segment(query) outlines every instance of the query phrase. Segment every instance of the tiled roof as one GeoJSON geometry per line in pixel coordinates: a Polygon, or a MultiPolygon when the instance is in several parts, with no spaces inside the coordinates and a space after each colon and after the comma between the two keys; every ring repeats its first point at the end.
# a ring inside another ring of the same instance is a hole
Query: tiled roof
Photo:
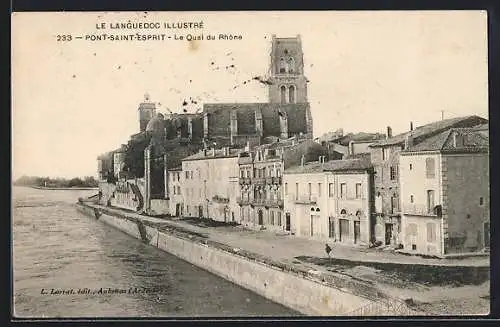
{"type": "Polygon", "coordinates": [[[362,159],[349,159],[347,160],[334,160],[328,161],[322,164],[317,161],[304,164],[304,166],[299,165],[297,166],[291,167],[285,170],[286,174],[290,173],[292,174],[309,173],[313,173],[327,171],[334,172],[367,170],[373,167],[368,160],[362,159]]]}
{"type": "Polygon", "coordinates": [[[207,151],[206,149],[206,156],[203,150],[197,153],[182,159],[182,161],[199,160],[203,159],[224,158],[238,157],[238,154],[243,150],[239,149],[229,149],[229,154],[225,155],[223,149],[216,149],[215,152],[215,157],[213,154],[212,149],[208,149],[207,151]]]}
{"type": "Polygon", "coordinates": [[[452,128],[429,138],[403,151],[404,152],[431,151],[454,152],[461,152],[465,151],[470,152],[482,151],[487,149],[489,145],[488,139],[479,132],[473,128],[452,128]]]}
{"type": "Polygon", "coordinates": [[[380,140],[380,141],[369,146],[376,147],[380,146],[391,145],[404,144],[406,137],[411,134],[413,139],[418,142],[428,137],[431,137],[444,131],[450,128],[457,127],[472,127],[481,124],[487,123],[486,119],[476,116],[466,116],[464,117],[452,118],[435,122],[421,126],[417,127],[411,132],[409,131],[395,136],[389,139],[384,140],[380,140]]]}
{"type": "Polygon", "coordinates": [[[485,131],[489,130],[489,124],[487,124],[489,123],[481,124],[474,127],[471,129],[479,131],[480,130],[487,130],[485,131]]]}

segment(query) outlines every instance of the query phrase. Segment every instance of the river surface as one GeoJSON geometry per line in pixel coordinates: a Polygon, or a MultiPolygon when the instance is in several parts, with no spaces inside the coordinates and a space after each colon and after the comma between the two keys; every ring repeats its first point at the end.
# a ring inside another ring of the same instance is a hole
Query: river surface
{"type": "Polygon", "coordinates": [[[78,198],[95,194],[94,190],[40,190],[22,187],[13,187],[13,248],[14,316],[30,318],[57,317],[221,317],[291,316],[300,314],[229,282],[158,249],[144,244],[116,229],[76,211],[74,204],[78,198]],[[78,294],[50,294],[57,290],[64,290],[78,294]],[[121,291],[108,294],[100,294],[101,287],[104,292],[109,289],[121,291]]]}

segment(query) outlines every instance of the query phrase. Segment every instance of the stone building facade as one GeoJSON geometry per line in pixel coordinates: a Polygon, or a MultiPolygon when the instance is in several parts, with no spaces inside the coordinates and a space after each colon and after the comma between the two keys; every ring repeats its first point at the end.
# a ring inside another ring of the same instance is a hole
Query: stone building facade
{"type": "Polygon", "coordinates": [[[322,158],[319,162],[307,163],[287,169],[284,174],[285,204],[285,218],[290,220],[292,233],[301,237],[327,241],[334,241],[349,244],[361,244],[368,245],[371,238],[371,214],[373,203],[372,197],[373,179],[373,171],[370,161],[365,159],[358,159],[326,161],[322,158]]]}
{"type": "Polygon", "coordinates": [[[388,138],[370,145],[370,155],[375,173],[375,210],[373,220],[373,229],[374,241],[381,241],[383,244],[398,247],[402,243],[401,232],[400,195],[399,180],[399,173],[400,167],[399,160],[401,151],[408,147],[419,144],[429,138],[455,127],[471,127],[486,123],[486,119],[476,116],[467,116],[448,119],[435,122],[414,128],[411,122],[409,132],[407,132],[393,136],[389,129],[388,134],[388,138]]]}
{"type": "MultiPolygon", "coordinates": [[[[301,38],[277,38],[273,35],[269,78],[259,80],[269,87],[269,103],[205,103],[200,113],[177,113],[160,114],[150,96],[146,93],[138,108],[139,118],[139,133],[132,135],[130,141],[119,150],[113,152],[113,166],[111,170],[116,180],[141,180],[144,184],[143,202],[142,211],[151,214],[193,214],[194,197],[181,190],[184,201],[180,202],[179,195],[171,193],[173,189],[169,186],[170,176],[176,175],[174,168],[182,166],[184,174],[185,163],[181,160],[210,147],[216,148],[217,153],[228,151],[232,155],[235,150],[226,148],[242,149],[246,145],[253,147],[293,137],[312,139],[313,129],[311,110],[307,98],[307,81],[304,75],[304,68],[301,38]],[[168,172],[173,168],[173,174],[168,172]]],[[[219,211],[217,203],[227,204],[217,193],[203,199],[208,202],[203,216],[217,219],[232,220],[239,216],[240,210],[229,209],[229,217],[222,218],[219,214],[210,214],[210,207],[214,213],[219,211]]],[[[104,161],[99,159],[99,172],[101,177],[106,176],[104,161]]],[[[239,185],[237,164],[229,170],[237,169],[231,185],[239,185]]],[[[132,200],[123,198],[129,207],[136,205],[132,200]]],[[[214,181],[206,178],[207,182],[213,183],[216,191],[218,186],[214,181]]],[[[235,187],[234,194],[239,193],[235,187]]]]}
{"type": "Polygon", "coordinates": [[[182,167],[177,167],[168,170],[167,173],[168,186],[169,202],[169,215],[177,217],[182,217],[184,210],[184,200],[182,190],[182,186],[184,183],[184,175],[182,172],[182,167]]]}
{"type": "Polygon", "coordinates": [[[489,247],[489,225],[490,221],[489,204],[489,171],[488,138],[477,131],[464,128],[453,128],[407,149],[400,153],[400,173],[402,228],[402,243],[404,252],[437,256],[441,257],[449,255],[480,252],[489,247]]]}
{"type": "Polygon", "coordinates": [[[256,147],[241,153],[238,160],[240,193],[237,200],[240,208],[241,223],[245,226],[256,229],[264,229],[278,231],[287,231],[287,226],[283,210],[283,187],[282,176],[284,169],[303,161],[307,162],[316,160],[321,156],[328,156],[326,148],[318,144],[311,139],[302,139],[294,137],[289,139],[256,147]]]}
{"type": "Polygon", "coordinates": [[[206,149],[201,151],[182,160],[182,173],[184,181],[181,187],[184,203],[184,215],[190,217],[208,218],[214,220],[224,222],[238,222],[239,210],[236,200],[239,188],[238,183],[238,154],[239,150],[226,147],[222,149],[206,149]]]}

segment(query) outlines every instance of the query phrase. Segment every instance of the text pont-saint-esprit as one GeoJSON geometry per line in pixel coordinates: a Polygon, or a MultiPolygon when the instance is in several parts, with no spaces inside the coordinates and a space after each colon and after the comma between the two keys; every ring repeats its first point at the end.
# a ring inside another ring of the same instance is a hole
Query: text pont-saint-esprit
{"type": "Polygon", "coordinates": [[[132,22],[119,22],[108,23],[104,22],[96,23],[96,29],[159,29],[203,29],[204,25],[203,21],[197,22],[178,22],[174,23],[168,22],[132,22]]]}

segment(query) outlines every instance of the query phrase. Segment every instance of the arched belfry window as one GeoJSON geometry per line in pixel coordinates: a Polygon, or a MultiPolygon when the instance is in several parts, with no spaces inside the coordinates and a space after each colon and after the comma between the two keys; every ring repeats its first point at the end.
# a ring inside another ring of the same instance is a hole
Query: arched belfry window
{"type": "Polygon", "coordinates": [[[295,72],[295,61],[293,57],[290,57],[288,60],[288,73],[292,74],[293,73],[295,72]]]}
{"type": "Polygon", "coordinates": [[[281,95],[281,103],[286,103],[286,88],[283,84],[283,87],[282,85],[280,89],[281,95]]]}
{"type": "Polygon", "coordinates": [[[289,103],[295,103],[295,86],[293,85],[292,84],[289,88],[289,103]]]}
{"type": "Polygon", "coordinates": [[[281,58],[280,61],[279,68],[279,72],[282,73],[286,73],[286,63],[284,58],[281,58]]]}

